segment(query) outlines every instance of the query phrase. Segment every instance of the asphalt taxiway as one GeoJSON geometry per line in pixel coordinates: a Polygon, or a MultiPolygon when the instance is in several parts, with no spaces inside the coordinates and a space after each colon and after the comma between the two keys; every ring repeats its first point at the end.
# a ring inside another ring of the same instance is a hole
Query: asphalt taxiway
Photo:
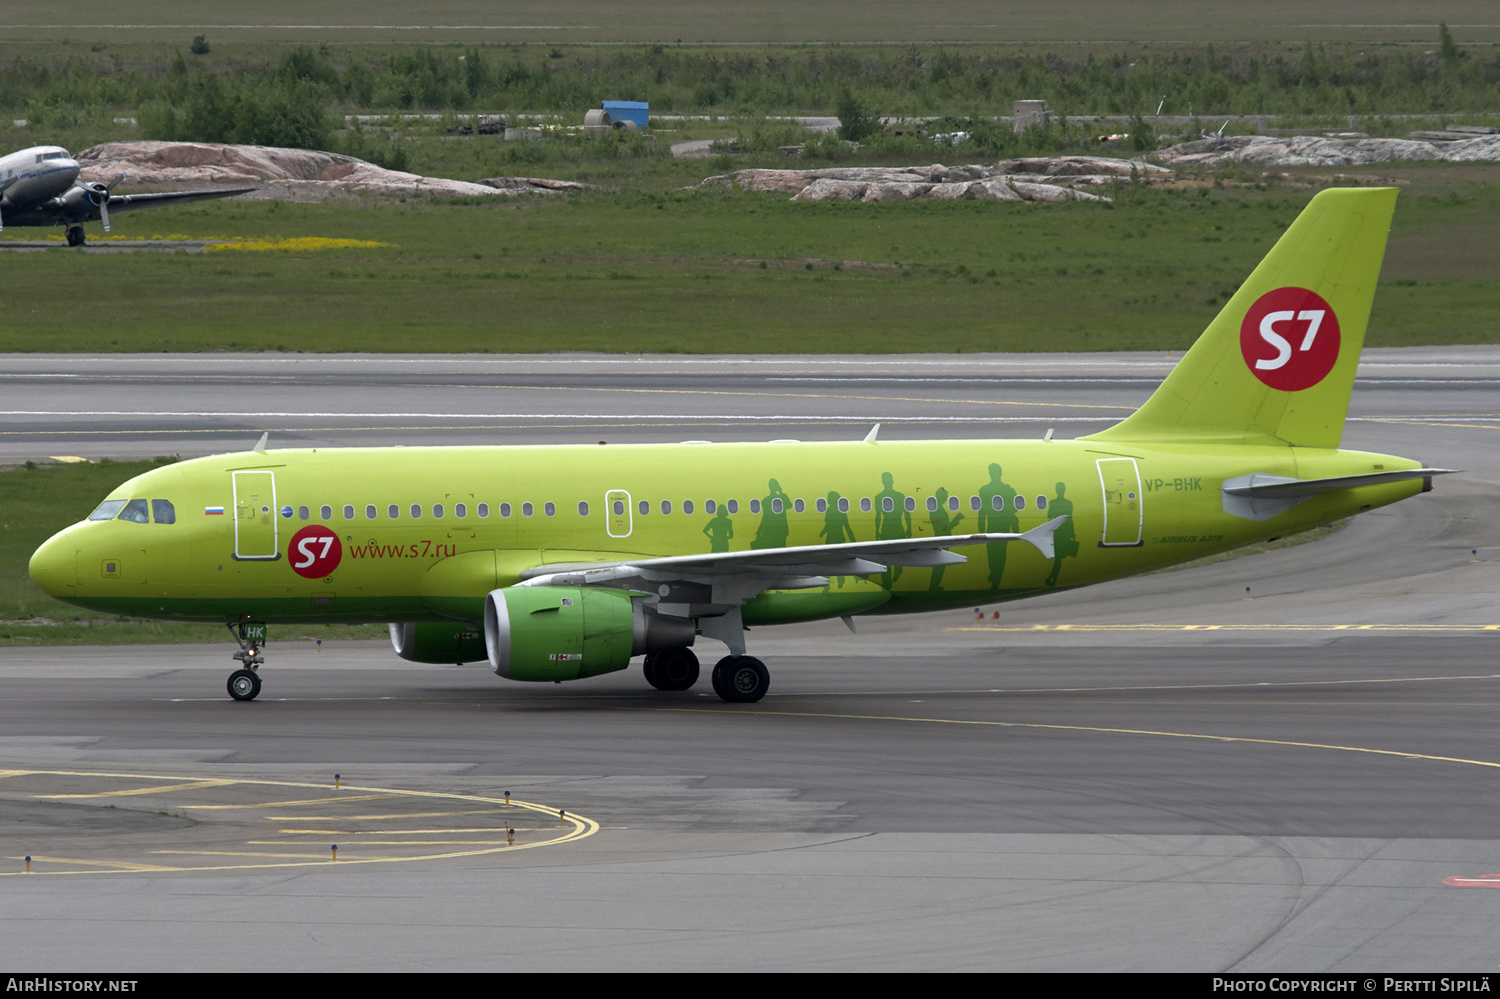
{"type": "MultiPolygon", "coordinates": [[[[0,957],[37,969],[823,969],[1492,971],[1500,897],[1500,746],[1490,733],[1500,685],[1495,431],[1500,427],[1500,348],[1367,351],[1343,443],[1466,470],[1313,544],[1001,606],[934,615],[754,631],[749,644],[772,667],[772,692],[757,705],[724,705],[706,691],[651,692],[633,670],[567,686],[508,685],[480,666],[412,668],[377,643],[271,645],[262,698],[242,705],[224,697],[228,646],[0,649],[0,957]]],[[[247,449],[263,431],[279,446],[861,437],[878,420],[882,438],[1073,436],[1104,426],[1141,402],[1174,362],[1158,355],[800,358],[136,356],[59,357],[0,356],[0,461],[247,449]]]]}

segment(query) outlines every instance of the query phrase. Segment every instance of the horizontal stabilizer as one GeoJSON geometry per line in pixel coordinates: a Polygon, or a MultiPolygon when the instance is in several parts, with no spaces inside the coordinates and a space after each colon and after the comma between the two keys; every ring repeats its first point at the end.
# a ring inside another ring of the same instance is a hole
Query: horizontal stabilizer
{"type": "Polygon", "coordinates": [[[1263,473],[1257,473],[1226,480],[1222,483],[1223,507],[1226,513],[1258,521],[1268,519],[1313,496],[1346,489],[1420,479],[1429,480],[1433,475],[1450,474],[1457,470],[1426,467],[1314,479],[1300,479],[1263,473]]]}

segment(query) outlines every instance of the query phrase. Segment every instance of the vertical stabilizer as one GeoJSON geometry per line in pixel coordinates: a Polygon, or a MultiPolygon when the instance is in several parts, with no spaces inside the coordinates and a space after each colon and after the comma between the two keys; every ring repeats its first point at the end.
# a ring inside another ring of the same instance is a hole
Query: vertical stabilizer
{"type": "Polygon", "coordinates": [[[1166,443],[1275,444],[1335,448],[1339,445],[1398,191],[1385,189],[1330,189],[1316,195],[1148,401],[1122,423],[1085,439],[1166,443]]]}

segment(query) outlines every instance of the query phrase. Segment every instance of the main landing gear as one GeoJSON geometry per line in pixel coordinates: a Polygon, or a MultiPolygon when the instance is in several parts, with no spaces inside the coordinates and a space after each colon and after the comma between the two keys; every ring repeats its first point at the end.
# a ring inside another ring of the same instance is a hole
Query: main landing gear
{"type": "MultiPolygon", "coordinates": [[[[730,655],[716,664],[710,674],[714,691],[722,700],[732,703],[752,703],[760,700],[769,690],[769,672],[761,661],[748,655],[730,655]]],[[[700,677],[700,665],[696,656],[689,648],[674,648],[646,654],[643,664],[643,673],[648,683],[656,689],[668,691],[684,691],[690,689],[700,677]]]]}
{"type": "Polygon", "coordinates": [[[244,628],[237,629],[234,624],[227,625],[240,648],[232,657],[245,667],[232,672],[227,681],[227,691],[232,698],[238,701],[251,701],[257,697],[261,689],[261,680],[256,671],[264,662],[260,647],[254,640],[247,642],[243,634],[244,628]]]}
{"type": "Polygon", "coordinates": [[[85,231],[83,226],[79,224],[72,224],[67,226],[66,233],[67,243],[69,247],[76,247],[85,245],[86,239],[85,231]]]}
{"type": "Polygon", "coordinates": [[[697,681],[700,675],[700,666],[697,657],[690,649],[684,647],[663,650],[646,654],[643,664],[643,672],[648,683],[656,689],[670,691],[684,691],[690,689],[697,681]]]}
{"type": "Polygon", "coordinates": [[[759,659],[746,655],[732,655],[718,661],[711,674],[712,687],[722,700],[732,703],[751,703],[759,701],[769,690],[769,671],[759,659]]]}

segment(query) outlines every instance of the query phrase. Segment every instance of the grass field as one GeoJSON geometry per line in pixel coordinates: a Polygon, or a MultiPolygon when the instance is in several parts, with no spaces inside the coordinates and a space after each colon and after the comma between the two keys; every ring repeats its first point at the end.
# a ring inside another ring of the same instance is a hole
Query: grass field
{"type": "Polygon", "coordinates": [[[93,5],[27,5],[0,14],[0,31],[9,39],[68,39],[94,42],[189,39],[199,33],[226,40],[494,43],[524,42],[546,44],[613,41],[742,43],[746,42],[1069,41],[1261,41],[1344,40],[1378,42],[1427,41],[1431,32],[1416,27],[1440,19],[1467,28],[1473,41],[1500,41],[1500,19],[1491,0],[1449,0],[1439,6],[1417,0],[1331,0],[1313,4],[1291,0],[1265,0],[1252,4],[1213,0],[1078,0],[1064,4],[1039,4],[1005,0],[978,5],[957,0],[861,0],[829,0],[813,4],[774,0],[662,0],[626,5],[599,0],[511,0],[500,6],[488,0],[364,0],[356,4],[314,0],[262,0],[254,4],[206,5],[196,0],[117,0],[103,9],[93,5]]]}
{"type": "MultiPolygon", "coordinates": [[[[790,203],[786,196],[724,191],[617,191],[558,197],[348,205],[225,202],[116,216],[115,236],[359,239],[388,244],[385,248],[94,255],[58,250],[4,255],[8,285],[27,292],[0,297],[0,351],[130,351],[234,349],[419,351],[836,352],[1096,350],[1184,348],[1314,194],[1315,181],[1209,186],[1177,190],[1119,189],[1116,204],[1010,205],[984,202],[790,203]]],[[[1373,345],[1491,342],[1500,314],[1500,165],[1434,165],[1349,171],[1404,186],[1369,341],[1373,345]]],[[[35,237],[38,230],[11,230],[4,238],[35,237]]]]}

